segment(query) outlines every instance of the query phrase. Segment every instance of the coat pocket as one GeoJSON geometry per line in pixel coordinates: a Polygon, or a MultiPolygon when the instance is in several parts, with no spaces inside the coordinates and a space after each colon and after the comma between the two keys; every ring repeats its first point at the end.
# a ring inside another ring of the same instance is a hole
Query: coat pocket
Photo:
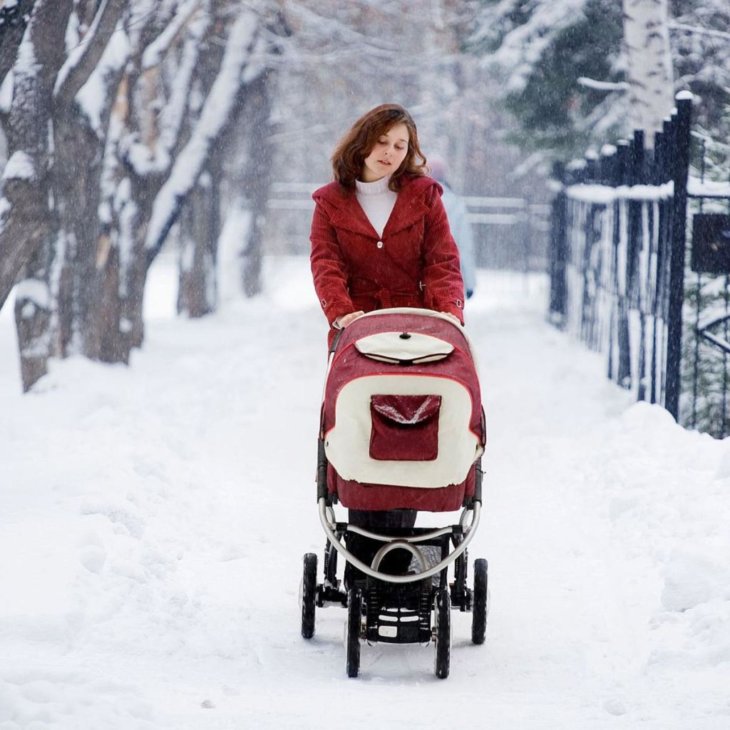
{"type": "Polygon", "coordinates": [[[370,404],[372,429],[370,443],[370,457],[377,460],[418,461],[430,461],[438,458],[438,432],[441,395],[372,395],[370,404]]]}

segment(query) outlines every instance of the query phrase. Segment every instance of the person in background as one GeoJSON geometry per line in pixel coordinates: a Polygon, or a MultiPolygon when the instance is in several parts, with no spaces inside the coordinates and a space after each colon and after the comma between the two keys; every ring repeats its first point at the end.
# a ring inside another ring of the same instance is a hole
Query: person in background
{"type": "MultiPolygon", "coordinates": [[[[463,325],[464,290],[458,252],[441,199],[441,186],[426,174],[426,160],[420,149],[415,122],[407,110],[396,104],[383,104],[369,111],[357,120],[336,147],[332,159],[334,181],[314,192],[315,207],[311,229],[311,264],[314,286],[323,311],[330,325],[329,341],[332,345],[337,330],[348,326],[365,312],[392,307],[413,307],[430,309],[448,314],[458,324],[463,325]]],[[[365,511],[349,509],[349,522],[364,528],[387,533],[390,528],[412,528],[416,520],[416,510],[365,511]]],[[[369,565],[380,544],[354,534],[348,540],[348,549],[369,565]]],[[[396,573],[406,573],[411,556],[399,549],[386,556],[381,569],[396,573]]],[[[346,586],[357,574],[348,562],[345,574],[346,586]]]]}
{"type": "Polygon", "coordinates": [[[448,217],[450,228],[459,249],[462,275],[466,292],[466,297],[470,298],[474,293],[476,285],[476,271],[474,238],[471,224],[468,219],[467,207],[462,197],[455,193],[448,182],[448,169],[445,159],[437,155],[433,155],[429,159],[430,175],[443,186],[442,201],[448,217]]]}

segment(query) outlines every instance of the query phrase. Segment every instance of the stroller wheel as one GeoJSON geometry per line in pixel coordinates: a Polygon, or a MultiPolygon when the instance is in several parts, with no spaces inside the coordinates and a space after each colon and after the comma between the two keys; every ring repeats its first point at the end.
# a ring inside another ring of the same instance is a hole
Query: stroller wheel
{"type": "Polygon", "coordinates": [[[449,677],[450,665],[451,631],[450,619],[451,603],[448,589],[443,589],[438,592],[436,602],[436,614],[435,637],[436,650],[435,657],[435,673],[438,678],[443,679],[449,677]]]}
{"type": "Polygon", "coordinates": [[[348,592],[347,621],[346,628],[346,664],[348,677],[357,677],[359,672],[360,658],[360,635],[362,620],[362,594],[359,588],[351,588],[348,592]]]}
{"type": "Polygon", "coordinates": [[[302,636],[306,639],[310,639],[314,635],[315,627],[316,582],[317,564],[317,556],[313,553],[308,553],[304,555],[303,566],[303,574],[301,588],[301,630],[302,636]]]}
{"type": "Polygon", "coordinates": [[[474,565],[474,583],[472,617],[472,642],[479,645],[484,644],[487,620],[488,598],[488,564],[486,559],[476,559],[474,565]]]}

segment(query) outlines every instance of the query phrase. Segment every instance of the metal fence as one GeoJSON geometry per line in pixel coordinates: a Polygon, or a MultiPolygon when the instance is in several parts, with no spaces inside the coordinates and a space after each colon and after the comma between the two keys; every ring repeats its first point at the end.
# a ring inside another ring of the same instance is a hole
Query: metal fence
{"type": "Polygon", "coordinates": [[[693,157],[697,162],[698,176],[690,179],[688,187],[688,208],[691,243],[685,287],[683,367],[682,374],[681,417],[684,424],[722,438],[730,433],[730,183],[720,184],[706,180],[707,139],[698,135],[693,141],[693,157]]]}
{"type": "Polygon", "coordinates": [[[727,206],[727,188],[708,185],[700,178],[689,178],[691,156],[701,166],[691,134],[691,95],[679,95],[676,112],[655,137],[653,149],[646,150],[643,131],[635,131],[633,139],[604,149],[601,154],[555,171],[561,188],[553,201],[550,246],[550,319],[605,355],[607,376],[634,392],[637,399],[661,404],[681,423],[723,437],[728,429],[728,356],[730,352],[730,218],[718,210],[718,202],[727,206]],[[713,202],[712,213],[707,215],[708,199],[713,202]]]}
{"type": "MultiPolygon", "coordinates": [[[[518,197],[496,197],[471,195],[464,198],[475,241],[475,254],[477,266],[481,268],[527,271],[545,271],[547,266],[550,223],[550,205],[518,197]]],[[[310,195],[320,184],[303,182],[274,182],[268,203],[269,213],[267,224],[267,250],[272,253],[303,255],[309,252],[309,233],[314,205],[310,195]]]]}

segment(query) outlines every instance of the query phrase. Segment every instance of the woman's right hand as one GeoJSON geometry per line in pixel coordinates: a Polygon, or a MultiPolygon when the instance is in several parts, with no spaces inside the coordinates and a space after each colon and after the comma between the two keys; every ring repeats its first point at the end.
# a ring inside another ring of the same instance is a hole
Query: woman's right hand
{"type": "Polygon", "coordinates": [[[364,315],[364,311],[361,310],[338,317],[333,324],[336,328],[343,329],[353,322],[355,320],[361,316],[364,315]]]}

